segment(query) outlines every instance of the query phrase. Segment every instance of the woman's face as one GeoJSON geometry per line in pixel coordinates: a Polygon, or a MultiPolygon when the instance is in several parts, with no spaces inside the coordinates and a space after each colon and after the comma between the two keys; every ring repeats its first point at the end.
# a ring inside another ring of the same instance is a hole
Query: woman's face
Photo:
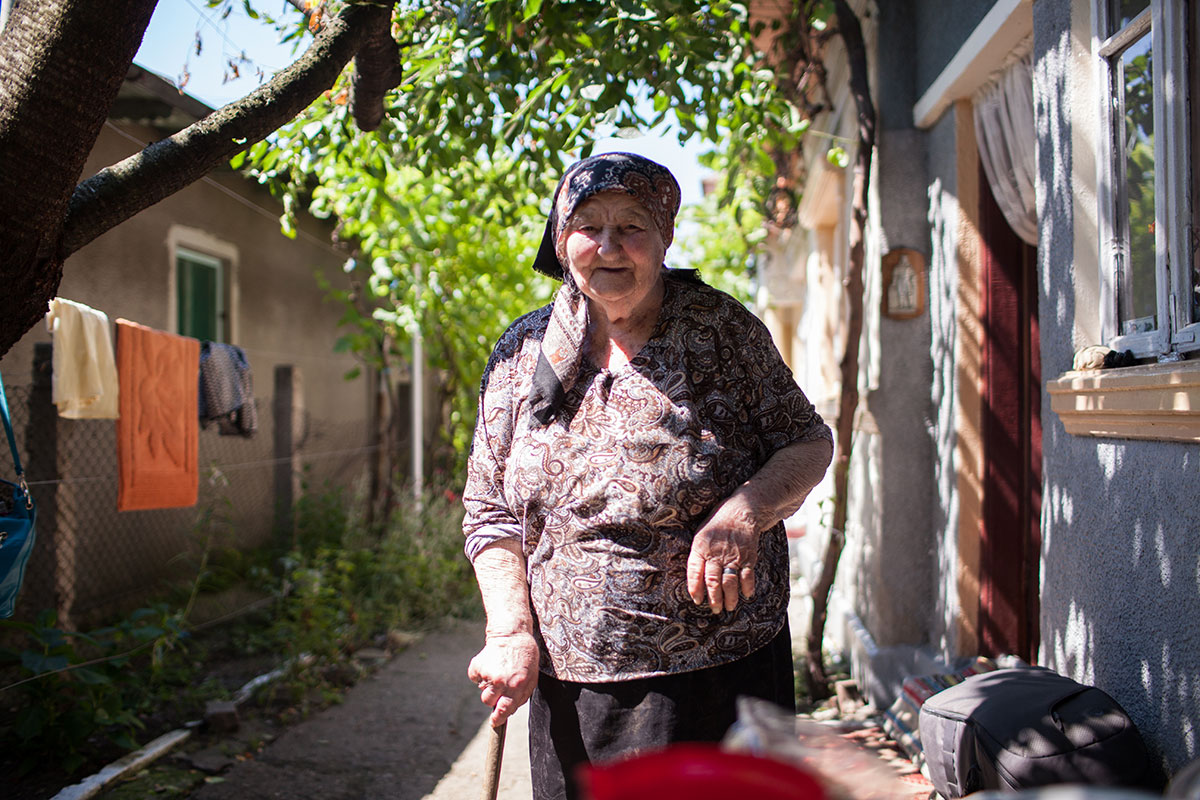
{"type": "Polygon", "coordinates": [[[634,311],[658,284],[666,247],[649,213],[634,197],[622,192],[601,192],[580,205],[565,227],[567,266],[584,295],[602,305],[611,318],[618,318],[634,311]]]}

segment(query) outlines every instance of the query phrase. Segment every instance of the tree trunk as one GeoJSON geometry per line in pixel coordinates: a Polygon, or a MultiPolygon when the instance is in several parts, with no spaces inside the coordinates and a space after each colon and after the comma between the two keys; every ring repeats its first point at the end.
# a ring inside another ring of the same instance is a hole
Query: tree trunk
{"type": "MultiPolygon", "coordinates": [[[[305,54],[259,89],[164,140],[76,185],[140,43],[156,0],[43,0],[16,4],[0,39],[0,217],[0,283],[7,303],[0,318],[0,358],[45,315],[48,302],[57,294],[64,259],[99,235],[200,178],[297,115],[332,84],[369,35],[389,30],[391,9],[386,5],[349,5],[325,23],[305,54]]],[[[385,43],[374,41],[375,68],[384,63],[385,43]]],[[[382,102],[382,92],[376,91],[371,100],[382,102]]]]}
{"type": "Polygon", "coordinates": [[[825,669],[822,648],[830,595],[845,542],[845,528],[848,510],[848,479],[853,440],[854,421],[859,401],[858,385],[860,340],[863,326],[864,260],[864,237],[868,214],[869,179],[875,141],[875,111],[869,88],[867,58],[860,21],[845,0],[834,0],[838,30],[846,48],[850,70],[850,87],[856,103],[858,125],[851,221],[849,231],[849,261],[844,285],[849,307],[845,350],[840,363],[841,390],[835,438],[836,450],[834,465],[834,504],[832,525],[819,579],[812,589],[813,610],[806,645],[806,666],[809,692],[814,700],[824,699],[830,695],[829,678],[825,669]]]}
{"type": "Polygon", "coordinates": [[[140,43],[156,0],[43,0],[16,3],[0,36],[0,221],[0,292],[5,300],[0,320],[0,356],[45,316],[48,301],[56,295],[62,274],[61,231],[70,198],[140,43]]]}

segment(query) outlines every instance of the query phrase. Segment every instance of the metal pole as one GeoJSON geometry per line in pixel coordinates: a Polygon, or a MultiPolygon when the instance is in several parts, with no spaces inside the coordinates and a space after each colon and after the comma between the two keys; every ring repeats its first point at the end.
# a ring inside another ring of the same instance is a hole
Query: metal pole
{"type": "Polygon", "coordinates": [[[412,466],[414,499],[419,512],[422,507],[423,477],[424,435],[423,431],[424,413],[424,375],[422,325],[422,270],[420,265],[415,265],[416,288],[414,306],[414,314],[415,322],[412,333],[413,344],[412,349],[412,466]]]}

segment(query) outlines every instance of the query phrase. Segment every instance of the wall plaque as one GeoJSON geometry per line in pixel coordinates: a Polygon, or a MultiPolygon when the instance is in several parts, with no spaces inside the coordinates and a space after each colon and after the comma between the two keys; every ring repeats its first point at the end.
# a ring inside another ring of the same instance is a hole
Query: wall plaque
{"type": "Polygon", "coordinates": [[[925,311],[926,297],[926,266],[924,256],[918,251],[908,248],[897,248],[888,252],[882,259],[883,290],[882,295],[882,313],[889,318],[898,320],[911,319],[919,316],[925,311]]]}

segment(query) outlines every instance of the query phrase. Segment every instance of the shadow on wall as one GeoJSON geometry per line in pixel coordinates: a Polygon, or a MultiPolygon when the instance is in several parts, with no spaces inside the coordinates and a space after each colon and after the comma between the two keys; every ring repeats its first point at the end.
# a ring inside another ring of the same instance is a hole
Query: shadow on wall
{"type": "MultiPolygon", "coordinates": [[[[1197,446],[1070,436],[1064,431],[1043,390],[1044,482],[1042,521],[1041,661],[1045,666],[1110,693],[1130,714],[1165,773],[1171,773],[1200,755],[1200,632],[1194,622],[1200,615],[1200,511],[1193,500],[1200,471],[1200,450],[1197,446]]],[[[1072,138],[1071,87],[1067,79],[1072,56],[1069,22],[1040,17],[1053,9],[1035,7],[1035,30],[1062,32],[1035,40],[1035,112],[1040,150],[1038,194],[1041,231],[1039,258],[1042,360],[1046,378],[1070,368],[1074,343],[1077,286],[1093,278],[1077,272],[1075,265],[1095,264],[1094,253],[1075,254],[1075,231],[1095,231],[1095,210],[1078,201],[1071,178],[1076,165],[1072,138]]],[[[1080,153],[1082,169],[1095,159],[1092,153],[1080,153]]]]}
{"type": "Polygon", "coordinates": [[[933,643],[939,652],[956,652],[955,616],[958,612],[957,577],[960,573],[956,531],[959,523],[958,456],[959,437],[958,433],[959,379],[957,362],[959,345],[958,332],[960,309],[974,308],[966,298],[959,298],[959,293],[969,289],[960,285],[957,266],[960,262],[957,225],[959,213],[956,199],[945,191],[940,179],[935,179],[928,189],[931,248],[929,275],[932,373],[931,401],[934,412],[934,490],[936,494],[932,522],[933,529],[945,532],[943,544],[936,555],[936,574],[941,582],[934,595],[934,612],[942,627],[934,636],[933,643]]]}
{"type": "Polygon", "coordinates": [[[1106,690],[1126,708],[1169,774],[1200,755],[1200,633],[1194,621],[1200,617],[1200,514],[1194,501],[1200,454],[1195,446],[1071,437],[1053,420],[1047,452],[1047,494],[1043,518],[1042,660],[1053,669],[1106,690]]]}

